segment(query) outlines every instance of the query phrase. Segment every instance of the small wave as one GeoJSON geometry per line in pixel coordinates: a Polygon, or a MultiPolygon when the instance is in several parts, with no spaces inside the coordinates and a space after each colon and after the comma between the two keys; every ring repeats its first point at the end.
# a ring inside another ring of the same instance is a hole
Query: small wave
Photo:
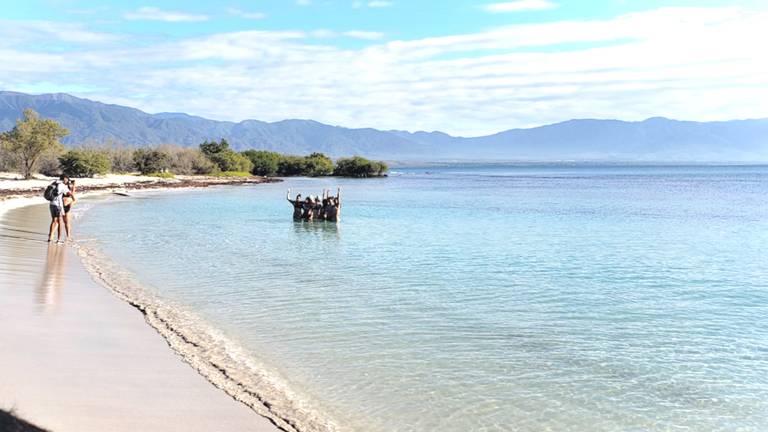
{"type": "Polygon", "coordinates": [[[290,432],[339,432],[347,430],[317,410],[304,398],[291,389],[284,380],[261,365],[240,346],[207,324],[193,313],[160,298],[141,285],[132,274],[94,248],[79,243],[74,245],[86,268],[96,280],[108,288],[117,296],[142,312],[147,322],[164,337],[171,348],[212,384],[268,419],[280,429],[290,432]]]}

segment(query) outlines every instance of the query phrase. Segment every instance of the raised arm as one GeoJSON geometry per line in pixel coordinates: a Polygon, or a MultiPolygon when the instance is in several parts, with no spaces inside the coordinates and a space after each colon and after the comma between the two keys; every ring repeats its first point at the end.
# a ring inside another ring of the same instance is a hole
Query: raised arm
{"type": "Polygon", "coordinates": [[[293,202],[290,198],[290,194],[291,190],[292,189],[288,188],[286,196],[286,198],[289,202],[293,203],[293,202]]]}
{"type": "Polygon", "coordinates": [[[339,207],[340,209],[342,204],[341,201],[341,187],[338,187],[337,192],[337,197],[339,205],[339,207]]]}

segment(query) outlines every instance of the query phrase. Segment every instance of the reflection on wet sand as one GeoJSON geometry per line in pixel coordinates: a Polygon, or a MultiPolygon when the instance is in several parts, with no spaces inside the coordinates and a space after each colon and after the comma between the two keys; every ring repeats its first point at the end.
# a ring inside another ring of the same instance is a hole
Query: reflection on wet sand
{"type": "Polygon", "coordinates": [[[46,313],[55,310],[59,303],[65,280],[66,257],[67,253],[65,246],[61,245],[50,244],[48,247],[45,264],[41,280],[36,291],[36,302],[46,313]]]}

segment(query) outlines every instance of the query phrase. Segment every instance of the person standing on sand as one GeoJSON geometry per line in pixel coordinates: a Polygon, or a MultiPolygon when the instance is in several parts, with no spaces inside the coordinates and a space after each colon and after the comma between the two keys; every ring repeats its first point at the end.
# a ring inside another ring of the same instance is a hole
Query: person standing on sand
{"type": "Polygon", "coordinates": [[[71,222],[69,214],[73,205],[77,201],[75,197],[75,191],[76,187],[74,178],[67,183],[70,191],[69,196],[63,196],[63,215],[62,217],[64,224],[67,240],[71,239],[71,222]]]}
{"type": "Polygon", "coordinates": [[[52,220],[51,221],[49,229],[48,242],[53,240],[54,229],[57,229],[57,244],[62,243],[61,238],[61,227],[63,222],[64,206],[63,197],[72,195],[67,185],[68,177],[62,174],[59,179],[52,184],[54,187],[53,198],[50,202],[49,208],[52,220]]]}

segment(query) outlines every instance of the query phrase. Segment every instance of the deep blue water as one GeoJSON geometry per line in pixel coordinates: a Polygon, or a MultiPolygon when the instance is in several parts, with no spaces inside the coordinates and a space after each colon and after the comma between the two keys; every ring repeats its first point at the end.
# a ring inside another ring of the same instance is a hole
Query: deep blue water
{"type": "Polygon", "coordinates": [[[90,209],[82,220],[81,233],[98,238],[102,250],[135,274],[156,294],[192,309],[282,375],[294,388],[348,427],[363,431],[555,430],[560,431],[765,431],[768,425],[768,167],[690,167],[453,165],[440,167],[394,169],[389,179],[293,179],[277,184],[149,194],[106,200],[90,209]],[[339,185],[344,188],[341,223],[293,223],[284,191],[289,187],[306,195],[339,185]]]}

